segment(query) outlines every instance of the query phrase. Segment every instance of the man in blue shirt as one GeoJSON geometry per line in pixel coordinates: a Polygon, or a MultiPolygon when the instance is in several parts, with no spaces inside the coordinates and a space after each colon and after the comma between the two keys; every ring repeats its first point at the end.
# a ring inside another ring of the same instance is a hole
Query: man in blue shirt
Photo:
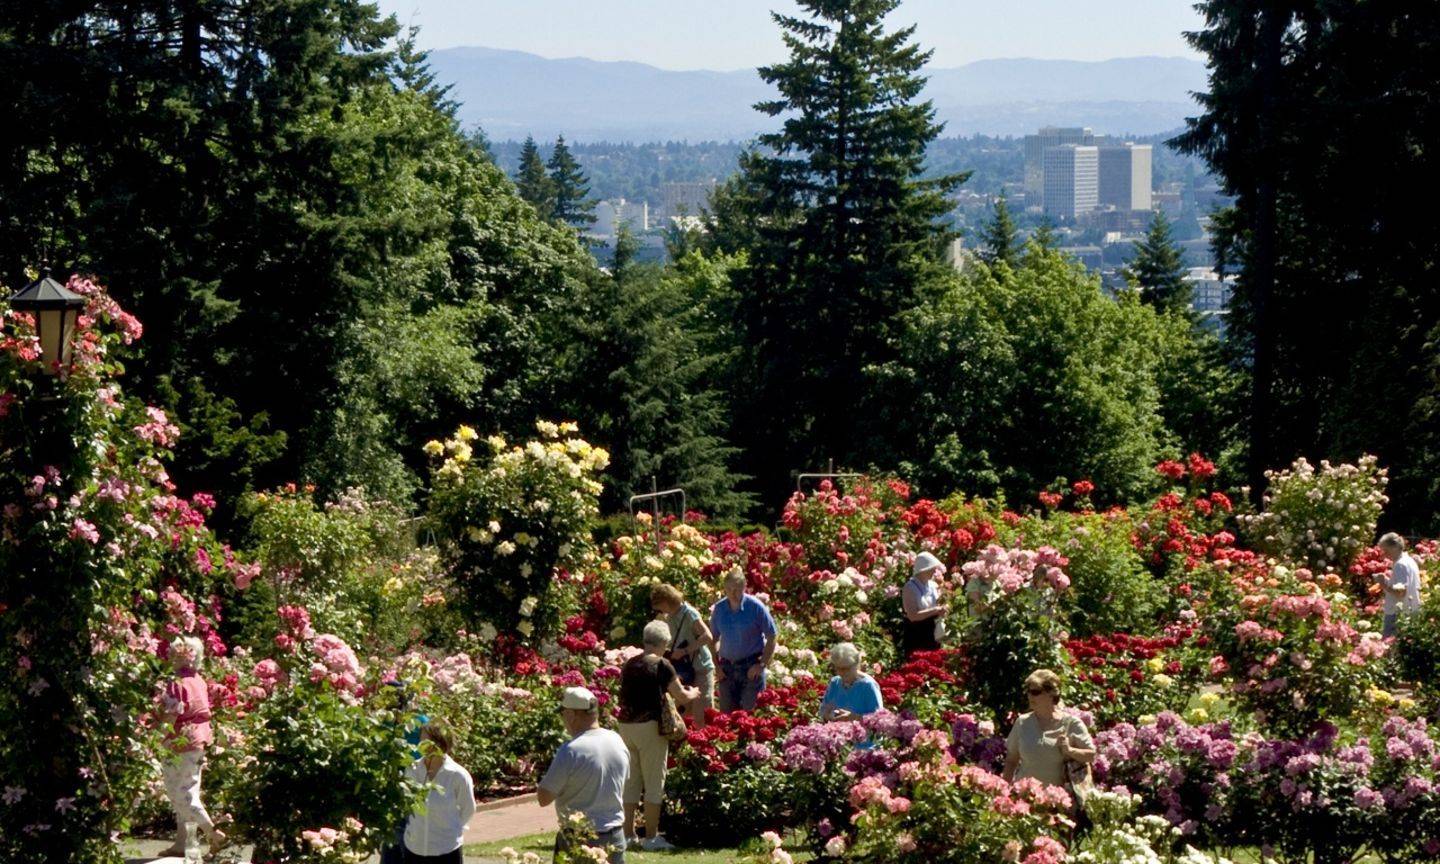
{"type": "Polygon", "coordinates": [[[716,680],[719,711],[726,713],[739,709],[753,710],[759,693],[765,686],[765,671],[770,663],[776,646],[777,627],[769,610],[758,598],[745,592],[746,583],[743,571],[737,566],[726,575],[724,586],[725,597],[711,608],[710,629],[716,642],[715,651],[717,659],[716,680]]]}

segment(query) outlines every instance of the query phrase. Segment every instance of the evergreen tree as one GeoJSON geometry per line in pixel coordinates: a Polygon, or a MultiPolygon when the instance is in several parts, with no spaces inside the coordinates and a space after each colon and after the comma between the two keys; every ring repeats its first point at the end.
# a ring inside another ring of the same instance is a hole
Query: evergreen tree
{"type": "Polygon", "coordinates": [[[1229,312],[1227,344],[1235,366],[1249,376],[1248,461],[1255,495],[1263,493],[1263,471],[1303,454],[1339,460],[1373,452],[1390,468],[1391,524],[1418,533],[1440,525],[1440,418],[1435,413],[1434,346],[1440,338],[1440,293],[1428,288],[1440,263],[1440,235],[1407,211],[1409,190],[1440,186],[1440,149],[1430,144],[1440,116],[1440,80],[1429,62],[1440,48],[1440,7],[1433,4],[1337,4],[1306,0],[1282,4],[1262,0],[1209,0],[1198,5],[1205,25],[1188,38],[1207,58],[1211,79],[1199,114],[1176,141],[1183,150],[1202,155],[1235,198],[1234,211],[1211,225],[1218,245],[1240,276],[1229,312]]]}
{"type": "Polygon", "coordinates": [[[613,455],[606,477],[605,506],[620,510],[630,495],[648,491],[651,479],[685,488],[690,506],[727,518],[743,512],[751,502],[735,489],[742,478],[730,467],[738,451],[724,439],[730,420],[723,392],[715,384],[723,354],[713,350],[708,288],[714,285],[715,267],[695,253],[668,269],[636,261],[639,245],[631,230],[622,226],[609,261],[609,276],[595,281],[587,300],[575,313],[576,343],[583,353],[575,367],[578,378],[565,388],[576,398],[572,411],[588,418],[594,439],[604,443],[613,455]]]}
{"type": "Polygon", "coordinates": [[[546,164],[554,197],[553,218],[560,222],[578,227],[592,224],[595,220],[594,212],[595,202],[589,199],[589,182],[562,136],[558,137],[550,158],[546,164]]]}
{"type": "Polygon", "coordinates": [[[1017,265],[1021,248],[1018,239],[1017,230],[1010,216],[1005,195],[1002,193],[996,201],[993,218],[982,230],[981,241],[987,251],[983,255],[985,261],[992,265],[1002,262],[1012,267],[1017,265]]]}
{"type": "Polygon", "coordinates": [[[740,426],[751,434],[749,457],[772,495],[788,485],[787,471],[835,459],[841,463],[864,464],[882,432],[868,422],[868,368],[891,356],[896,314],[913,305],[940,267],[939,254],[949,233],[937,222],[951,207],[946,195],[965,178],[961,174],[922,179],[926,145],[941,132],[930,102],[918,99],[925,82],[919,72],[931,55],[911,43],[914,27],[886,33],[883,19],[898,6],[898,0],[802,0],[803,17],[774,14],[790,54],[788,61],[760,69],[761,77],[779,90],[779,97],[756,105],[763,114],[783,118],[782,129],[759,137],[759,146],[742,157],[741,195],[716,200],[719,207],[742,208],[720,218],[747,223],[754,236],[747,265],[736,275],[741,329],[753,365],[742,394],[747,410],[740,426]]]}
{"type": "Polygon", "coordinates": [[[1058,241],[1053,223],[1047,215],[1046,217],[1042,217],[1041,223],[1030,236],[1028,244],[1041,250],[1053,250],[1058,248],[1058,241]]]}
{"type": "Polygon", "coordinates": [[[517,191],[521,198],[532,205],[542,217],[551,218],[555,210],[556,195],[553,181],[546,173],[546,165],[533,138],[528,135],[521,150],[519,166],[515,179],[517,191]]]}
{"type": "Polygon", "coordinates": [[[1170,223],[1162,211],[1156,211],[1144,239],[1135,244],[1135,255],[1125,272],[1127,279],[1139,289],[1141,300],[1163,311],[1184,311],[1189,309],[1193,293],[1190,286],[1185,280],[1186,271],[1183,265],[1182,253],[1172,240],[1170,223]]]}

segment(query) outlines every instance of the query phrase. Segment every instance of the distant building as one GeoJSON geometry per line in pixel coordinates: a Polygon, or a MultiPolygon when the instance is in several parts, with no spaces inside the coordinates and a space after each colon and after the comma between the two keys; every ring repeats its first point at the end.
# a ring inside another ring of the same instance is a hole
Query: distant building
{"type": "Polygon", "coordinates": [[[1192,267],[1184,278],[1192,292],[1191,306],[1199,318],[1201,325],[1223,336],[1225,332],[1228,315],[1228,311],[1236,281],[1236,275],[1227,275],[1222,279],[1214,269],[1207,267],[1192,267]]]}
{"type": "Polygon", "coordinates": [[[1043,197],[1045,213],[1053,217],[1072,220],[1078,215],[1093,211],[1098,207],[1099,177],[1099,152],[1098,147],[1066,144],[1047,148],[1044,153],[1044,180],[1043,197]]]}
{"type": "Polygon", "coordinates": [[[1152,179],[1153,155],[1151,145],[1122,144],[1098,147],[1099,174],[1098,198],[1100,207],[1111,207],[1121,211],[1148,211],[1152,209],[1152,179]]]}
{"type": "Polygon", "coordinates": [[[596,220],[590,232],[603,237],[614,237],[619,235],[621,226],[628,226],[629,230],[635,233],[641,233],[650,229],[650,220],[648,202],[630,202],[623,198],[598,202],[595,209],[596,220]]]}
{"type": "Polygon", "coordinates": [[[1024,136],[1024,184],[1026,206],[1043,206],[1045,153],[1049,148],[1068,144],[1083,145],[1096,144],[1093,130],[1087,127],[1042,127],[1036,134],[1024,136]]]}
{"type": "Polygon", "coordinates": [[[706,181],[690,182],[667,182],[662,184],[662,207],[664,217],[697,216],[708,209],[710,195],[716,187],[717,182],[714,178],[706,181]]]}

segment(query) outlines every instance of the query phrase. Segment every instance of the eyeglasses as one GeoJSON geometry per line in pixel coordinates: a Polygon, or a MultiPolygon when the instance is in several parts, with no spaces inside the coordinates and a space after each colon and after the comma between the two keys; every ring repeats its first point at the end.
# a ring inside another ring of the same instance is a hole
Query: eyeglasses
{"type": "Polygon", "coordinates": [[[1044,688],[1029,688],[1027,692],[1031,696],[1039,696],[1050,691],[1044,688]]]}

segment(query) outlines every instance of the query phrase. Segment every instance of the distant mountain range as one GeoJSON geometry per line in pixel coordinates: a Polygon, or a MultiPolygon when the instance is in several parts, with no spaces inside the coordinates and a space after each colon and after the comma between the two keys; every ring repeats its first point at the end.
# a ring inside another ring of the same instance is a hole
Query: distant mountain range
{"type": "MultiPolygon", "coordinates": [[[[474,47],[433,50],[429,63],[440,81],[455,85],[451,94],[463,104],[458,115],[465,126],[480,125],[495,140],[519,139],[529,134],[546,141],[561,133],[575,141],[744,140],[777,124],[751,107],[773,93],[754,71],[670,71],[634,62],[606,62],[581,58],[549,59],[523,52],[474,47]]],[[[955,68],[929,69],[926,96],[933,100],[947,136],[976,134],[1021,135],[1044,125],[1085,125],[1101,133],[1144,135],[1174,129],[1197,110],[1190,93],[1206,89],[1206,70],[1202,62],[1181,58],[1138,57],[1095,62],[1018,59],[983,60],[955,68]]]]}

